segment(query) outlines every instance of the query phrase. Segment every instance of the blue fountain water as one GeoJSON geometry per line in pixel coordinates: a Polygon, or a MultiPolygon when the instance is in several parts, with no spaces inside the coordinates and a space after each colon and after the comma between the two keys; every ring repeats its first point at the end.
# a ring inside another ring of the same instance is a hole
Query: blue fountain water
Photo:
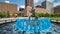
{"type": "Polygon", "coordinates": [[[29,19],[21,19],[17,18],[16,21],[16,28],[20,30],[20,31],[33,32],[41,32],[49,30],[51,27],[51,22],[50,18],[38,18],[38,23],[35,18],[31,18],[29,23],[29,19]],[[27,24],[31,23],[30,24],[30,25],[27,24]],[[24,24],[25,24],[25,25],[24,26],[24,24]],[[33,27],[33,25],[34,25],[34,26],[33,27]]]}
{"type": "MultiPolygon", "coordinates": [[[[20,31],[19,29],[16,29],[16,22],[6,23],[6,24],[0,24],[0,34],[23,34],[23,31],[20,31]]],[[[53,23],[51,24],[52,26],[51,28],[46,31],[43,32],[40,32],[40,34],[60,34],[60,24],[53,23]]],[[[24,34],[28,34],[26,31],[24,34]]],[[[37,34],[33,32],[33,33],[31,33],[31,34],[37,34]]],[[[22,18],[23,19],[23,18],[22,18]]],[[[29,34],[30,34],[30,33],[29,34]]],[[[37,33],[38,34],[38,33],[37,33]]]]}

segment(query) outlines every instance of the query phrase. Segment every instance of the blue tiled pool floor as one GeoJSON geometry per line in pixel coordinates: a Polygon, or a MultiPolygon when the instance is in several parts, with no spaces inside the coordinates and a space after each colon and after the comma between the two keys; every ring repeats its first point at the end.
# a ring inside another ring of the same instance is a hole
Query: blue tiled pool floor
{"type": "Polygon", "coordinates": [[[19,30],[26,31],[26,32],[32,32],[33,33],[33,32],[42,32],[43,31],[49,30],[51,28],[51,19],[50,18],[40,18],[37,20],[35,18],[32,18],[30,20],[27,18],[27,19],[23,19],[23,18],[22,19],[21,18],[18,18],[16,19],[16,28],[18,28],[19,30]],[[28,23],[30,23],[29,25],[28,23]],[[25,25],[24,25],[25,22],[25,25]],[[31,21],[29,22],[29,21],[31,21]],[[30,26],[30,27],[29,26],[30,26]]]}

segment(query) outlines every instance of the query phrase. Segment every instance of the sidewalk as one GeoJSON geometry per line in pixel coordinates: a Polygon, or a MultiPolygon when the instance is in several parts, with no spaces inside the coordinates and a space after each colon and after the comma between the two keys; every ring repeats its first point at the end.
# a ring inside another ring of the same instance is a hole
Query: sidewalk
{"type": "Polygon", "coordinates": [[[0,24],[10,22],[16,21],[16,18],[0,18],[0,24]]]}

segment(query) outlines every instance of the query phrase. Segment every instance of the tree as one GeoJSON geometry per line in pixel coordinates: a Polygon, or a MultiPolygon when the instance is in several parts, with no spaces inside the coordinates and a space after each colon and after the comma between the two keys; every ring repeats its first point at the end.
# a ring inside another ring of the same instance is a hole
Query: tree
{"type": "Polygon", "coordinates": [[[10,17],[10,14],[8,10],[7,13],[7,17],[10,17]]]}
{"type": "Polygon", "coordinates": [[[5,16],[4,15],[1,11],[0,13],[0,16],[1,18],[5,16]]]}

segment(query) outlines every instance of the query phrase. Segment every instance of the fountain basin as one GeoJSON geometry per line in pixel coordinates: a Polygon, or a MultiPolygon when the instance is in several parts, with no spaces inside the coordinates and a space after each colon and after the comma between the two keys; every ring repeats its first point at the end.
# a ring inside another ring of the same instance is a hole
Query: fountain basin
{"type": "Polygon", "coordinates": [[[51,19],[49,18],[45,18],[41,17],[43,18],[38,18],[37,22],[35,18],[30,18],[30,21],[28,17],[19,17],[21,18],[17,18],[16,21],[16,28],[20,30],[20,31],[33,32],[40,32],[48,30],[51,28],[51,19]]]}
{"type": "MultiPolygon", "coordinates": [[[[20,29],[16,29],[16,22],[10,22],[12,23],[0,24],[0,34],[23,34],[23,32],[23,31],[18,30],[20,29]]],[[[51,28],[48,29],[43,32],[41,30],[40,34],[60,34],[60,24],[54,23],[52,22],[51,28]]],[[[24,34],[38,34],[40,32],[35,33],[34,31],[33,33],[25,32],[24,34]]],[[[23,18],[25,18],[24,16],[23,18]]],[[[27,16],[27,18],[28,18],[28,17],[27,16]]],[[[22,19],[22,18],[21,17],[21,19],[22,19]]]]}

